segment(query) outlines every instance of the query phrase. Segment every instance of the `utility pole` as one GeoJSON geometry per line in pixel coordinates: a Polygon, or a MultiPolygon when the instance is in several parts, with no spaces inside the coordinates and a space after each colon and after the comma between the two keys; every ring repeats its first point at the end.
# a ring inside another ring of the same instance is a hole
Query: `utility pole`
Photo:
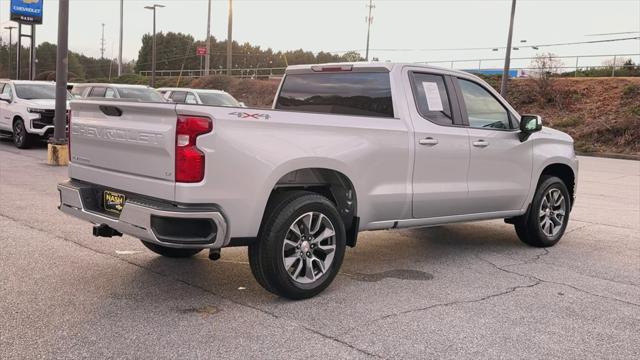
{"type": "Polygon", "coordinates": [[[14,26],[8,26],[3,28],[9,30],[9,42],[8,53],[9,57],[8,64],[8,76],[10,80],[11,78],[11,56],[12,36],[12,30],[17,28],[14,26]]]}
{"type": "Polygon", "coordinates": [[[150,86],[155,87],[156,60],[156,8],[163,8],[166,6],[162,5],[155,4],[152,6],[145,6],[145,9],[153,10],[153,20],[152,55],[152,67],[151,82],[150,86]]]}
{"type": "Polygon", "coordinates": [[[372,2],[374,0],[369,0],[369,5],[367,5],[368,9],[368,16],[366,17],[367,25],[367,33],[366,48],[365,61],[369,61],[369,53],[370,35],[371,23],[372,25],[373,18],[371,14],[372,13],[372,9],[376,7],[374,6],[372,2]]]}
{"type": "Polygon", "coordinates": [[[58,31],[57,53],[56,66],[56,93],[55,106],[54,135],[52,140],[48,147],[48,163],[51,165],[64,165],[68,162],[67,149],[66,129],[67,113],[67,85],[68,63],[68,32],[69,10],[69,0],[59,0],[58,31]]]}
{"type": "Polygon", "coordinates": [[[205,74],[207,77],[210,73],[210,61],[211,43],[210,39],[211,17],[211,0],[208,0],[207,22],[206,41],[206,48],[207,52],[205,56],[205,74]]]}
{"type": "Polygon", "coordinates": [[[118,67],[117,72],[119,78],[122,74],[122,63],[123,41],[123,1],[125,0],[120,0],[120,21],[119,40],[119,44],[118,63],[118,67]]]}
{"type": "Polygon", "coordinates": [[[229,0],[228,21],[228,27],[227,50],[227,75],[231,76],[232,74],[232,21],[233,15],[232,4],[232,0],[229,0]]]}
{"type": "Polygon", "coordinates": [[[100,48],[101,54],[101,59],[104,59],[105,46],[104,31],[105,24],[103,22],[102,25],[101,23],[102,27],[101,46],[100,48]]]}
{"type": "Polygon", "coordinates": [[[516,5],[516,0],[512,0],[512,5],[511,12],[509,29],[507,45],[506,49],[505,62],[502,79],[500,92],[501,96],[505,97],[507,93],[508,80],[510,67],[510,61],[512,42],[513,29],[515,13],[516,5]]]}
{"type": "Polygon", "coordinates": [[[30,45],[30,59],[29,76],[29,80],[35,80],[36,72],[36,27],[33,23],[31,26],[30,45]]]}

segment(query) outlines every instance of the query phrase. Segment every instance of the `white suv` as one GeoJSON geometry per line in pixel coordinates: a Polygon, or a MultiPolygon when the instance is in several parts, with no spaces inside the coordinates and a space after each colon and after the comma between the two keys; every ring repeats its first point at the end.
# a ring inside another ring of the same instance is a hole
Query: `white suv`
{"type": "Polygon", "coordinates": [[[0,80],[0,132],[12,133],[14,144],[19,148],[28,148],[36,138],[46,138],[53,135],[55,111],[55,83],[43,81],[0,80]]]}

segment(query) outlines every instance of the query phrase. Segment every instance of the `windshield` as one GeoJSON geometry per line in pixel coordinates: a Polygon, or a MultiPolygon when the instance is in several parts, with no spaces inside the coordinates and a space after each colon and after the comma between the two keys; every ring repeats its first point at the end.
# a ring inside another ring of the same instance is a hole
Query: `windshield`
{"type": "Polygon", "coordinates": [[[238,101],[230,95],[226,93],[217,93],[201,92],[197,92],[203,104],[207,105],[218,106],[225,106],[238,107],[239,105],[238,101]]]}
{"type": "MultiPolygon", "coordinates": [[[[40,99],[55,99],[55,93],[56,91],[55,84],[15,84],[16,94],[18,98],[27,100],[40,99]]],[[[69,100],[69,94],[67,91],[67,97],[69,100]]]]}
{"type": "Polygon", "coordinates": [[[144,102],[165,102],[164,98],[156,91],[152,89],[142,88],[126,88],[122,87],[117,89],[121,99],[135,99],[144,102]]]}

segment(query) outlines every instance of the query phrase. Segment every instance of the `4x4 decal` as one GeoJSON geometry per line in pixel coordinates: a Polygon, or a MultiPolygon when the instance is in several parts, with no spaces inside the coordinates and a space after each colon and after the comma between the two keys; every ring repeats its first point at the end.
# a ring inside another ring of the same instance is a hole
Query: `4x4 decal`
{"type": "Polygon", "coordinates": [[[237,116],[239,118],[243,118],[262,119],[270,119],[271,116],[268,114],[255,113],[239,112],[231,112],[233,113],[229,113],[229,115],[237,116]]]}

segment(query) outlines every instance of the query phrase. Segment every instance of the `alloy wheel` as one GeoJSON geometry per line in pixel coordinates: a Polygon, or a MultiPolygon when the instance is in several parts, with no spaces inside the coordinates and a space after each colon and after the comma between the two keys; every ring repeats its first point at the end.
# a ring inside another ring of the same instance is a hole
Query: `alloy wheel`
{"type": "Polygon", "coordinates": [[[565,221],[566,207],[564,196],[560,190],[556,188],[551,188],[544,196],[541,202],[539,212],[539,221],[542,232],[549,237],[555,237],[561,230],[565,221]]]}
{"type": "Polygon", "coordinates": [[[25,138],[24,130],[24,126],[22,122],[21,121],[17,121],[14,125],[14,143],[19,146],[20,145],[24,142],[24,136],[25,138]]]}
{"type": "Polygon", "coordinates": [[[296,219],[291,225],[286,233],[282,249],[282,259],[285,269],[291,278],[296,282],[304,284],[312,283],[325,274],[332,265],[336,249],[335,229],[328,217],[318,212],[307,212],[296,219]]]}

